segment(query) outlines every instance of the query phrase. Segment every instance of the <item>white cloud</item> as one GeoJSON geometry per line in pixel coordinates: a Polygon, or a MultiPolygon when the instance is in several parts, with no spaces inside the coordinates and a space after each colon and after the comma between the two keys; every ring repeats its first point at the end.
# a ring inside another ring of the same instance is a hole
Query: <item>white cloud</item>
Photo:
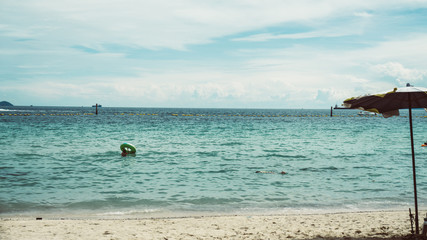
{"type": "Polygon", "coordinates": [[[259,42],[272,40],[283,39],[305,39],[309,38],[326,37],[337,37],[351,35],[355,33],[352,31],[340,32],[332,31],[328,30],[330,31],[317,31],[300,33],[288,34],[273,34],[269,33],[257,34],[245,37],[237,38],[233,39],[233,41],[244,41],[259,42]]]}
{"type": "Polygon", "coordinates": [[[367,12],[357,12],[353,14],[355,15],[354,16],[366,18],[372,17],[374,15],[367,12]]]}
{"type": "MultiPolygon", "coordinates": [[[[284,49],[281,51],[265,49],[251,50],[244,51],[246,60],[235,65],[236,69],[204,65],[199,66],[184,62],[178,63],[175,67],[162,69],[154,68],[139,68],[140,76],[132,77],[126,76],[118,77],[104,76],[92,77],[77,81],[80,77],[69,80],[65,80],[66,84],[54,83],[60,79],[54,78],[46,81],[42,78],[37,79],[25,89],[29,92],[36,92],[42,95],[59,98],[63,95],[69,95],[76,98],[82,96],[80,100],[85,101],[96,98],[101,100],[105,106],[141,106],[184,107],[189,105],[202,107],[217,106],[242,106],[249,107],[253,106],[293,108],[306,107],[323,107],[338,104],[348,97],[390,89],[396,86],[395,79],[385,82],[379,77],[385,75],[404,80],[422,81],[427,72],[418,69],[426,69],[427,57],[424,52],[402,52],[401,49],[411,43],[421,43],[425,37],[420,35],[416,38],[386,42],[369,48],[356,50],[339,50],[318,49],[302,46],[284,49]],[[402,63],[387,61],[394,58],[402,59],[402,63]],[[413,58],[418,59],[416,66],[409,60],[413,58]],[[233,105],[237,102],[241,105],[233,105]]],[[[132,62],[124,62],[133,66],[132,62]]],[[[104,58],[102,54],[97,57],[104,58]]]]}
{"type": "MultiPolygon", "coordinates": [[[[250,68],[271,73],[276,72],[278,77],[293,82],[297,89],[305,89],[309,96],[316,90],[319,99],[337,100],[366,93],[382,91],[398,86],[404,86],[408,80],[413,83],[425,81],[427,65],[427,49],[425,45],[427,41],[427,35],[421,35],[403,37],[397,40],[384,41],[369,47],[348,50],[320,49],[300,45],[284,49],[280,51],[267,49],[262,50],[243,51],[249,60],[247,64],[250,68]],[[392,79],[384,81],[384,74],[401,80],[392,79]],[[390,62],[398,58],[402,63],[390,62]]],[[[287,93],[287,89],[282,89],[287,93]]]]}
{"type": "MultiPolygon", "coordinates": [[[[190,44],[200,44],[209,43],[212,39],[287,22],[303,22],[313,24],[319,19],[355,12],[360,16],[368,15],[363,10],[367,8],[384,7],[399,5],[399,1],[376,1],[372,2],[331,0],[327,1],[315,1],[311,0],[295,1],[272,0],[266,1],[215,1],[179,0],[175,1],[161,0],[146,0],[142,1],[132,0],[111,0],[107,1],[97,0],[88,0],[83,3],[78,1],[70,0],[55,1],[49,0],[41,0],[35,1],[21,0],[2,2],[3,7],[0,11],[4,24],[8,30],[2,36],[36,37],[48,44],[78,44],[87,46],[111,43],[143,47],[152,49],[163,48],[169,48],[183,50],[190,44]]],[[[308,37],[304,35],[284,35],[278,37],[308,37]]]]}
{"type": "Polygon", "coordinates": [[[393,62],[389,62],[384,64],[379,64],[372,66],[373,70],[380,73],[394,78],[402,85],[408,82],[413,83],[420,81],[427,77],[427,70],[422,70],[405,68],[401,63],[393,62]]]}

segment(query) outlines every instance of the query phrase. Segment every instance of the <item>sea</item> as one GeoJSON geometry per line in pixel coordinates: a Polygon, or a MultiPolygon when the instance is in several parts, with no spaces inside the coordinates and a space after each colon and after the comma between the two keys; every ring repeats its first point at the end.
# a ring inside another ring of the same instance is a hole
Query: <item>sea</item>
{"type": "MultiPolygon", "coordinates": [[[[54,107],[21,106],[17,107],[0,107],[0,217],[13,216],[47,216],[144,217],[183,216],[227,214],[272,214],[391,210],[414,210],[414,191],[408,110],[401,110],[400,117],[384,118],[380,115],[359,115],[359,111],[334,109],[331,116],[331,109],[237,109],[127,108],[99,107],[97,115],[94,107],[54,107]],[[136,153],[122,157],[120,147],[124,142],[135,145],[136,153]]],[[[413,127],[419,209],[427,208],[427,147],[420,147],[427,139],[427,112],[416,108],[413,112],[413,127]]]]}

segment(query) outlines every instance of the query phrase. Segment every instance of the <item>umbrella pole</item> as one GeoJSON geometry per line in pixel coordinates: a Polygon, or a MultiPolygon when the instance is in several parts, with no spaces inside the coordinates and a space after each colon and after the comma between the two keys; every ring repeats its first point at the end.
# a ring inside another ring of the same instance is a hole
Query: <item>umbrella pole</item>
{"type": "Polygon", "coordinates": [[[409,102],[409,114],[410,130],[411,142],[412,158],[413,178],[414,188],[414,192],[415,212],[415,218],[416,234],[419,234],[418,208],[417,197],[416,176],[416,171],[415,158],[414,145],[413,134],[412,115],[411,102],[411,98],[410,94],[408,94],[409,102]]]}

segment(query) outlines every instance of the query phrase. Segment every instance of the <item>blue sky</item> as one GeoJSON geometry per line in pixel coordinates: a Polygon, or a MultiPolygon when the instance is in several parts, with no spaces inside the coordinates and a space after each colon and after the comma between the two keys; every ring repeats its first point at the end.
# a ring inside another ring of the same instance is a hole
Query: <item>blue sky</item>
{"type": "Polygon", "coordinates": [[[427,0],[374,0],[370,1],[352,0],[300,0],[296,1],[278,0],[111,0],[0,0],[0,101],[5,100],[17,105],[66,106],[88,106],[97,103],[107,106],[130,107],[203,107],[226,108],[328,108],[351,96],[382,91],[402,86],[409,82],[414,85],[427,87],[427,0]]]}

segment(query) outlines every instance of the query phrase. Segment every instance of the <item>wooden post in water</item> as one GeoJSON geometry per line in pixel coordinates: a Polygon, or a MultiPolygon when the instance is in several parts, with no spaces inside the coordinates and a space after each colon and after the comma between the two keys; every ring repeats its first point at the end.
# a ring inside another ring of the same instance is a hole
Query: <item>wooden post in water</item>
{"type": "Polygon", "coordinates": [[[96,102],[96,115],[98,115],[98,104],[96,102]]]}
{"type": "Polygon", "coordinates": [[[333,115],[333,107],[331,105],[330,116],[331,118],[333,115]]]}

